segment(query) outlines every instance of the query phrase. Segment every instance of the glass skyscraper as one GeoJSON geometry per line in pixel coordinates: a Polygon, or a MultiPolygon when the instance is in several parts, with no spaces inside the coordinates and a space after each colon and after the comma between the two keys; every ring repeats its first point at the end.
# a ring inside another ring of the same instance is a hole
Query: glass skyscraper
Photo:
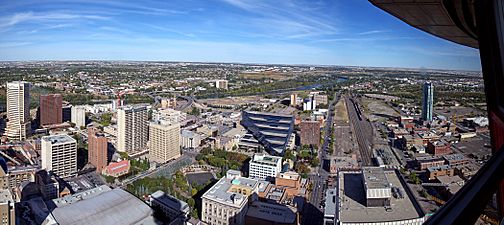
{"type": "Polygon", "coordinates": [[[423,93],[422,112],[422,119],[425,121],[432,121],[433,113],[433,94],[434,96],[433,89],[433,84],[430,82],[425,82],[423,86],[423,93]]]}

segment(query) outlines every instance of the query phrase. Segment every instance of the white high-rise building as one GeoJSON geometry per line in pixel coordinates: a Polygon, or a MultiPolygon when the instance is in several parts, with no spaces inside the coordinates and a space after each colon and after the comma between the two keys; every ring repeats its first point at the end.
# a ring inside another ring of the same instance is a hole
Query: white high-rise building
{"type": "Polygon", "coordinates": [[[147,149],[148,135],[148,114],[146,106],[123,106],[118,109],[117,114],[117,118],[118,132],[117,137],[118,151],[122,152],[126,152],[129,154],[135,154],[143,151],[147,149]]]}
{"type": "Polygon", "coordinates": [[[303,105],[303,111],[311,111],[316,110],[316,104],[317,106],[315,98],[312,94],[310,97],[304,100],[303,105]]]}
{"type": "Polygon", "coordinates": [[[255,154],[250,162],[249,167],[249,177],[254,178],[262,179],[273,178],[277,176],[281,172],[282,164],[282,157],[266,155],[267,154],[255,154]]]}
{"type": "Polygon", "coordinates": [[[175,159],[181,156],[180,149],[180,123],[171,123],[165,120],[159,120],[150,123],[149,128],[149,157],[152,161],[160,163],[164,163],[170,160],[175,159]]]}
{"type": "Polygon", "coordinates": [[[86,114],[85,107],[83,106],[73,106],[71,109],[71,122],[74,123],[77,128],[85,127],[86,125],[86,119],[85,112],[86,114]]]}
{"type": "Polygon", "coordinates": [[[226,89],[227,91],[228,87],[228,81],[226,80],[217,80],[215,85],[217,89],[226,89]]]}
{"type": "Polygon", "coordinates": [[[434,98],[433,100],[434,92],[434,87],[432,83],[430,82],[425,82],[423,86],[423,92],[422,111],[422,120],[427,121],[432,121],[433,115],[433,110],[434,98]]]}
{"type": "Polygon", "coordinates": [[[7,111],[7,117],[8,121],[6,125],[6,136],[12,139],[19,140],[23,140],[27,138],[31,131],[30,114],[30,83],[22,81],[16,81],[7,83],[6,93],[7,111]]]}
{"type": "Polygon", "coordinates": [[[77,144],[76,140],[69,136],[65,134],[63,135],[54,135],[42,137],[41,142],[42,169],[49,171],[51,171],[58,176],[62,178],[70,177],[75,175],[77,171],[77,144]]]}

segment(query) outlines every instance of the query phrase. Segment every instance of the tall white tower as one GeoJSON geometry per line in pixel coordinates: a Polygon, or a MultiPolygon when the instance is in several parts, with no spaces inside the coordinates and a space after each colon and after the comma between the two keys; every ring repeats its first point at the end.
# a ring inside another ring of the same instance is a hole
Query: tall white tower
{"type": "Polygon", "coordinates": [[[12,139],[17,140],[23,140],[27,138],[31,131],[30,114],[30,83],[22,81],[15,81],[7,83],[6,93],[7,95],[7,117],[8,121],[6,125],[6,136],[12,139]]]}
{"type": "Polygon", "coordinates": [[[149,129],[148,120],[148,114],[146,106],[123,106],[118,109],[117,113],[118,135],[118,151],[123,152],[127,152],[129,155],[141,152],[147,149],[148,133],[149,129]]]}

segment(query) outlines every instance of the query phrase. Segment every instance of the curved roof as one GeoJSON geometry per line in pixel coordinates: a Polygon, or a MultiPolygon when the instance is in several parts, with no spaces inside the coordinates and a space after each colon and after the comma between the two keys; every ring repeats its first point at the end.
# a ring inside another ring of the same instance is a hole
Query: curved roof
{"type": "Polygon", "coordinates": [[[431,34],[450,41],[470,47],[478,48],[478,38],[476,33],[476,29],[474,11],[474,6],[467,1],[459,0],[446,1],[440,0],[369,0],[372,4],[398,18],[410,25],[431,34]]]}
{"type": "Polygon", "coordinates": [[[136,197],[121,189],[106,190],[106,187],[104,191],[90,198],[75,196],[79,194],[67,197],[82,199],[72,203],[71,199],[67,199],[68,204],[59,205],[52,213],[57,223],[62,225],[69,224],[76,225],[80,224],[84,225],[95,224],[141,224],[146,225],[153,224],[157,224],[153,216],[152,217],[153,211],[149,206],[136,197]]]}

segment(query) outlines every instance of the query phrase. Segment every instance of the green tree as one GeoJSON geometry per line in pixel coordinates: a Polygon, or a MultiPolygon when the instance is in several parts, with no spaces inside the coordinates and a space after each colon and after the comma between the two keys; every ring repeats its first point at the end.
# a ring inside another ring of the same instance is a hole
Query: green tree
{"type": "Polygon", "coordinates": [[[195,116],[199,116],[200,114],[200,110],[198,108],[194,107],[192,107],[192,110],[188,113],[195,116]]]}
{"type": "Polygon", "coordinates": [[[303,159],[309,159],[311,156],[310,152],[306,150],[304,150],[300,152],[299,157],[303,159]]]}
{"type": "Polygon", "coordinates": [[[187,204],[192,208],[194,208],[195,204],[195,200],[193,198],[189,198],[187,201],[187,204]]]}
{"type": "Polygon", "coordinates": [[[286,150],[284,155],[283,158],[284,160],[288,159],[293,160],[295,160],[295,157],[292,151],[293,150],[288,149],[290,150],[286,150]]]}
{"type": "Polygon", "coordinates": [[[416,184],[420,184],[421,182],[418,176],[415,172],[412,172],[409,177],[412,183],[416,184]]]}
{"type": "Polygon", "coordinates": [[[318,167],[320,163],[319,159],[317,158],[315,158],[310,162],[312,167],[318,167]]]}
{"type": "Polygon", "coordinates": [[[191,217],[198,219],[199,219],[199,216],[197,208],[193,208],[191,212],[191,217]]]}
{"type": "Polygon", "coordinates": [[[110,113],[103,113],[100,117],[100,121],[99,123],[103,126],[109,126],[111,124],[112,114],[110,113]]]}

